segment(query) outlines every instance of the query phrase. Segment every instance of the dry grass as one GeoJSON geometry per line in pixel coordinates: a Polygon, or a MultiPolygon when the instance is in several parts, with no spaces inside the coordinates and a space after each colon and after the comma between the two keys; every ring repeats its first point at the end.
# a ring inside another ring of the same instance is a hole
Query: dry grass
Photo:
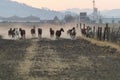
{"type": "Polygon", "coordinates": [[[4,40],[0,39],[0,80],[23,80],[21,76],[19,75],[18,74],[17,69],[19,62],[23,60],[26,52],[26,47],[31,46],[29,45],[30,43],[26,41],[22,42],[24,41],[20,41],[6,40],[4,40]]]}
{"type": "Polygon", "coordinates": [[[99,46],[111,46],[109,47],[114,48],[118,50],[119,52],[120,50],[120,45],[119,44],[106,41],[100,41],[95,39],[83,37],[80,38],[82,38],[89,41],[94,44],[98,45],[99,46]]]}
{"type": "Polygon", "coordinates": [[[96,80],[100,79],[104,80],[115,79],[120,79],[119,75],[116,74],[120,73],[119,71],[114,74],[114,71],[119,70],[119,68],[120,64],[118,63],[119,59],[119,55],[120,56],[116,49],[112,48],[106,46],[102,47],[92,44],[91,43],[87,41],[82,39],[78,40],[74,40],[76,41],[69,40],[65,40],[47,41],[41,41],[37,43],[40,44],[39,49],[36,54],[36,55],[33,59],[34,62],[32,67],[31,68],[30,76],[31,76],[36,80],[40,79],[41,80],[66,80],[64,79],[71,80],[78,80],[83,79],[88,80],[96,80]]]}
{"type": "Polygon", "coordinates": [[[83,39],[76,40],[72,40],[66,39],[57,40],[51,41],[53,40],[48,40],[44,39],[40,41],[35,40],[37,39],[31,39],[33,40],[21,41],[16,41],[4,40],[0,40],[0,44],[5,46],[1,46],[0,51],[0,79],[3,80],[100,80],[98,79],[107,80],[119,80],[120,78],[120,66],[119,62],[120,58],[120,52],[119,52],[114,48],[109,47],[105,46],[99,46],[95,44],[90,43],[90,42],[83,39]]]}

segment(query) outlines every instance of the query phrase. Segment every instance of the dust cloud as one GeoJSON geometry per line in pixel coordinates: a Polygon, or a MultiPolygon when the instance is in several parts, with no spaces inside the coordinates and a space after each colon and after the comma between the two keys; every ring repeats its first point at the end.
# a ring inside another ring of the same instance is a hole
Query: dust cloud
{"type": "MultiPolygon", "coordinates": [[[[60,30],[60,28],[63,28],[65,32],[62,33],[61,38],[65,38],[68,39],[71,37],[67,35],[67,30],[72,28],[75,27],[76,29],[77,35],[75,36],[81,36],[80,29],[79,27],[76,27],[76,23],[72,23],[59,25],[58,23],[58,25],[43,23],[45,24],[35,23],[0,23],[0,35],[5,39],[12,39],[10,38],[9,38],[8,34],[8,30],[11,28],[21,28],[25,30],[26,30],[26,38],[28,39],[32,38],[30,31],[32,27],[33,29],[34,24],[36,27],[36,38],[38,33],[37,32],[38,27],[39,28],[42,28],[43,32],[42,34],[42,38],[50,38],[50,35],[49,28],[51,28],[56,31],[56,30],[60,30]]],[[[55,40],[55,37],[54,38],[55,40]]]]}

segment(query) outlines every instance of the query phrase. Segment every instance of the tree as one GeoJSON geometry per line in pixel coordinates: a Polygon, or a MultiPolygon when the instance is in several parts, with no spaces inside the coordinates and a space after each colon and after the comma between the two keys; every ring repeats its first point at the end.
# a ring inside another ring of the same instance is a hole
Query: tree
{"type": "Polygon", "coordinates": [[[64,20],[66,22],[71,22],[76,19],[74,18],[76,17],[74,17],[69,14],[67,15],[65,15],[64,20]]]}
{"type": "Polygon", "coordinates": [[[59,21],[59,19],[56,15],[54,18],[54,21],[59,21]]]}

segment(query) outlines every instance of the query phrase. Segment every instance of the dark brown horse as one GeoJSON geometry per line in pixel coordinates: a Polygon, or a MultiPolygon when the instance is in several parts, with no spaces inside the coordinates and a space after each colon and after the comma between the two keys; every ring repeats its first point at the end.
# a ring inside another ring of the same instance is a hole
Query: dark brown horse
{"type": "Polygon", "coordinates": [[[35,37],[36,33],[35,29],[35,25],[31,30],[31,33],[32,37],[35,37]]]}
{"type": "Polygon", "coordinates": [[[50,37],[53,38],[54,37],[54,33],[55,33],[53,29],[51,27],[50,29],[50,37]]]}
{"type": "Polygon", "coordinates": [[[26,31],[21,28],[18,30],[20,31],[21,39],[25,39],[26,31]]]}
{"type": "Polygon", "coordinates": [[[42,29],[40,28],[38,28],[38,37],[41,38],[42,36],[42,29]]]}
{"type": "Polygon", "coordinates": [[[86,36],[87,31],[86,33],[87,29],[85,26],[82,28],[81,27],[81,32],[83,36],[86,36]]]}
{"type": "Polygon", "coordinates": [[[64,32],[64,29],[62,27],[61,29],[56,31],[56,39],[59,39],[61,35],[61,32],[64,32]]]}
{"type": "Polygon", "coordinates": [[[12,36],[13,31],[11,27],[8,31],[8,36],[11,37],[12,37],[12,36]]]}

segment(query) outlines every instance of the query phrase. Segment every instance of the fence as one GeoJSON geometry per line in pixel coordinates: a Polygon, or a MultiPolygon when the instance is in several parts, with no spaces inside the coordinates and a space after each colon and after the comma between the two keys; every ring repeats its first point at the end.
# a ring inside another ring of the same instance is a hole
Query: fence
{"type": "Polygon", "coordinates": [[[85,24],[80,23],[80,28],[82,31],[82,27],[81,29],[82,25],[85,32],[86,30],[85,34],[86,32],[86,35],[83,35],[90,38],[94,38],[102,41],[108,41],[120,43],[120,25],[119,27],[115,26],[113,27],[109,26],[108,22],[107,24],[106,22],[105,27],[101,26],[87,26],[89,25],[85,26],[87,25],[85,24]],[[91,35],[93,36],[90,36],[91,35]]]}

